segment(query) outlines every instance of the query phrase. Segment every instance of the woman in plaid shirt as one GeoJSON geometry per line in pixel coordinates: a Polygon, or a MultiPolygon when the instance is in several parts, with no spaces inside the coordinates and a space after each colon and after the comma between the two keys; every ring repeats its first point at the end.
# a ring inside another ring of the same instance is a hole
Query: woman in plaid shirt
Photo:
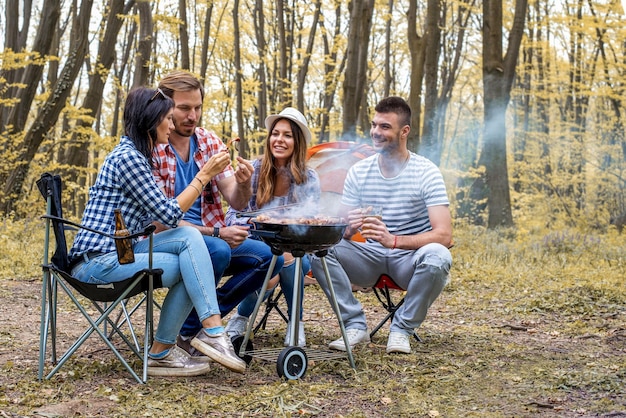
{"type": "MultiPolygon", "coordinates": [[[[236,355],[222,325],[219,307],[216,299],[215,280],[211,265],[206,263],[209,254],[200,232],[190,227],[177,227],[178,222],[196,199],[208,181],[231,163],[227,152],[204,165],[193,181],[176,198],[167,198],[158,187],[152,175],[152,152],[156,143],[167,142],[172,124],[173,101],[159,89],[138,88],[129,93],[124,110],[125,135],[111,153],[107,156],[89,193],[89,199],[81,221],[84,226],[112,234],[114,229],[114,209],[120,208],[130,233],[141,230],[149,223],[157,221],[172,228],[154,236],[153,245],[154,267],[163,269],[162,282],[169,290],[163,303],[159,322],[148,361],[148,374],[155,376],[194,376],[210,370],[206,358],[194,358],[175,345],[176,337],[182,324],[192,308],[196,308],[204,330],[192,341],[192,345],[211,359],[234,371],[244,373],[247,364],[236,355]]],[[[73,264],[72,275],[83,282],[104,284],[125,279],[141,269],[148,268],[148,239],[134,242],[135,262],[130,264],[119,264],[113,240],[83,229],[76,236],[70,255],[73,264]]]]}

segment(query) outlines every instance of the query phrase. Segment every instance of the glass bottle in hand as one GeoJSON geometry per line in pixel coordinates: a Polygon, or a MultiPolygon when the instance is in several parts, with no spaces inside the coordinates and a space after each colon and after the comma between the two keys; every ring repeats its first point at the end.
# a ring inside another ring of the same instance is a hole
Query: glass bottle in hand
{"type": "MultiPolygon", "coordinates": [[[[134,262],[134,253],[132,245],[132,239],[116,239],[115,242],[119,264],[129,264],[134,262]]],[[[123,219],[120,209],[114,209],[115,223],[115,230],[114,235],[117,237],[129,236],[130,234],[123,219]]]]}

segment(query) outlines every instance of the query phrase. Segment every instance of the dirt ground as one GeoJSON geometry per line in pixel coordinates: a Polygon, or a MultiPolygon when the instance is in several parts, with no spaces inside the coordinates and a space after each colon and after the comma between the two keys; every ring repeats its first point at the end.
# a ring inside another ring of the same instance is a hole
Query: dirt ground
{"type": "MultiPolygon", "coordinates": [[[[598,331],[572,337],[568,335],[559,316],[530,316],[524,320],[498,315],[499,310],[471,312],[455,302],[454,291],[443,294],[434,306],[421,332],[425,343],[412,343],[415,353],[390,359],[384,352],[387,327],[367,346],[355,351],[357,370],[352,370],[345,359],[327,363],[310,364],[306,376],[300,381],[285,382],[278,377],[274,363],[254,360],[246,375],[237,375],[216,367],[206,376],[189,379],[151,379],[146,386],[136,384],[96,337],[70,361],[67,367],[49,381],[37,382],[41,286],[38,281],[0,281],[0,388],[0,417],[131,416],[325,416],[333,417],[438,416],[548,416],[585,416],[626,417],[625,378],[626,330],[624,311],[588,319],[598,331]]],[[[318,286],[307,286],[305,303],[305,317],[309,346],[323,346],[338,335],[336,320],[325,303],[320,303],[318,286]]],[[[274,312],[266,330],[255,338],[255,345],[281,346],[285,325],[274,312]]],[[[75,313],[62,304],[59,319],[67,324],[58,338],[65,342],[83,329],[75,313]]],[[[381,318],[384,312],[370,299],[367,312],[369,318],[381,318]]],[[[359,297],[371,298],[371,293],[359,297]]]]}

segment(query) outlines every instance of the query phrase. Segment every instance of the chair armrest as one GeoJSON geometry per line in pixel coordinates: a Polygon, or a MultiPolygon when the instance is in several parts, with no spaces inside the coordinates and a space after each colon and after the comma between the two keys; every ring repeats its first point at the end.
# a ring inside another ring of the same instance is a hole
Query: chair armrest
{"type": "Polygon", "coordinates": [[[95,233],[115,240],[124,239],[131,239],[140,237],[150,235],[156,230],[156,226],[152,224],[149,225],[141,231],[128,236],[119,237],[114,235],[110,234],[88,227],[82,225],[72,221],[66,219],[51,215],[43,215],[42,218],[60,222],[64,224],[69,225],[95,233]]]}

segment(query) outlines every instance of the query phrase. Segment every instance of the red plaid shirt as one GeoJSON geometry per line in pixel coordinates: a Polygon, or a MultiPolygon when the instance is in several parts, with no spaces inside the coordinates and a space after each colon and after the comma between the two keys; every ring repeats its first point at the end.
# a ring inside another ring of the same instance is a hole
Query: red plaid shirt
{"type": "MultiPolygon", "coordinates": [[[[221,195],[217,186],[217,181],[234,175],[234,170],[230,164],[223,171],[212,179],[205,187],[201,196],[201,217],[204,226],[212,227],[216,226],[220,227],[225,226],[224,213],[221,200],[221,195]]],[[[175,196],[176,157],[169,144],[157,144],[153,153],[153,157],[156,165],[153,174],[159,188],[165,191],[166,196],[171,198],[175,196]]],[[[199,169],[215,154],[227,148],[214,132],[198,127],[190,140],[197,140],[197,152],[192,156],[199,169]]]]}

